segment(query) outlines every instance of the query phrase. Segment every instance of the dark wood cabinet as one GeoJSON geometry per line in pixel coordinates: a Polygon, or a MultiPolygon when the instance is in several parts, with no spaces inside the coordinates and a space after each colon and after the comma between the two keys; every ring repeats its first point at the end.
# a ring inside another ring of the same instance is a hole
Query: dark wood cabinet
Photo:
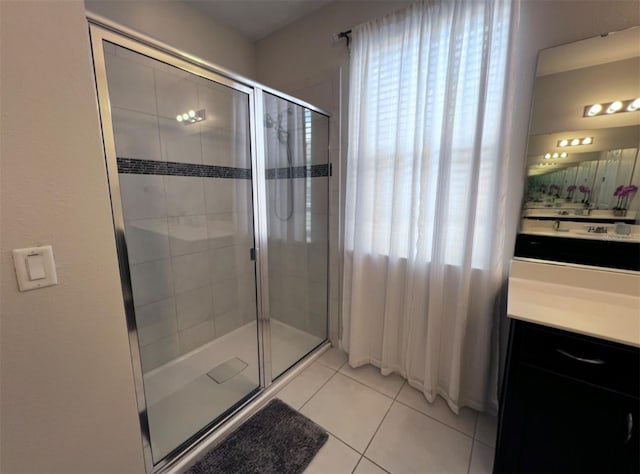
{"type": "Polygon", "coordinates": [[[640,351],[635,348],[515,320],[512,324],[505,383],[502,394],[496,455],[494,469],[495,473],[606,473],[621,472],[638,473],[640,469],[640,439],[639,435],[640,415],[640,351]]]}

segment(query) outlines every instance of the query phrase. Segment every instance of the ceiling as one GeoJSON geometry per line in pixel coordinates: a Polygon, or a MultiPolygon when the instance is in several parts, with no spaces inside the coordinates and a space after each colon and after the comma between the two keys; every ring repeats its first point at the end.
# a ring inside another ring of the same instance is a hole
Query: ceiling
{"type": "Polygon", "coordinates": [[[542,76],[617,61],[640,56],[640,43],[638,39],[640,32],[640,26],[582,40],[543,50],[539,54],[536,76],[542,76]]]}
{"type": "Polygon", "coordinates": [[[235,29],[254,41],[261,39],[273,32],[315,11],[334,0],[183,0],[184,2],[220,23],[235,29]]]}

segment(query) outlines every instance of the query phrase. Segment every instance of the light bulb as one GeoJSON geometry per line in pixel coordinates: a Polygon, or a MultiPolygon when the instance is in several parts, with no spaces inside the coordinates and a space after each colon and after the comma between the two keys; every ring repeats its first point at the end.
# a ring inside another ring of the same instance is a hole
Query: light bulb
{"type": "Polygon", "coordinates": [[[622,108],[623,105],[621,101],[616,101],[612,103],[608,106],[607,112],[609,115],[618,111],[622,108]]]}
{"type": "Polygon", "coordinates": [[[594,116],[601,112],[602,110],[602,105],[600,104],[593,104],[588,111],[588,116],[594,116]]]}
{"type": "Polygon", "coordinates": [[[556,151],[556,153],[553,153],[552,158],[554,158],[554,159],[559,157],[559,155],[556,151]]]}
{"type": "Polygon", "coordinates": [[[189,110],[188,113],[189,117],[193,118],[194,116],[195,118],[196,113],[195,115],[195,111],[191,110],[189,110]]]}
{"type": "Polygon", "coordinates": [[[562,139],[558,144],[559,147],[563,147],[567,146],[569,142],[568,141],[567,139],[562,139]]]}
{"type": "Polygon", "coordinates": [[[565,158],[569,155],[565,152],[563,152],[560,154],[560,158],[565,158]]]}
{"type": "Polygon", "coordinates": [[[581,143],[584,145],[588,145],[592,143],[592,141],[593,141],[591,137],[584,137],[581,143]]]}
{"type": "Polygon", "coordinates": [[[576,146],[580,144],[580,140],[576,138],[574,139],[572,139],[570,143],[572,147],[573,146],[576,146]]]}
{"type": "Polygon", "coordinates": [[[627,110],[627,111],[631,112],[640,109],[640,98],[636,98],[632,103],[628,105],[627,110]]]}
{"type": "Polygon", "coordinates": [[[544,156],[545,159],[549,159],[551,158],[551,154],[550,153],[546,153],[544,156]]]}
{"type": "Polygon", "coordinates": [[[186,113],[182,114],[183,121],[184,119],[185,121],[189,119],[189,115],[186,113]]]}
{"type": "Polygon", "coordinates": [[[181,114],[180,114],[176,116],[176,120],[179,122],[182,122],[183,120],[183,118],[181,114]]]}

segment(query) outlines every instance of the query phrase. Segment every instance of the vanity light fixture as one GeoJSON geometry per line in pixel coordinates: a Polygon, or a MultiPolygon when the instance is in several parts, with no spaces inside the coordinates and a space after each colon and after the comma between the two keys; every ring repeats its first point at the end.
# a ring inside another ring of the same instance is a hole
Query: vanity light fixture
{"type": "Polygon", "coordinates": [[[640,109],[640,98],[637,98],[631,102],[626,108],[626,111],[631,112],[635,111],[639,109],[640,109]]]}
{"type": "Polygon", "coordinates": [[[567,152],[557,153],[559,152],[555,152],[553,153],[547,153],[543,156],[545,160],[561,158],[565,158],[569,155],[568,154],[567,152]]]}
{"type": "Polygon", "coordinates": [[[573,146],[584,145],[588,145],[593,144],[595,138],[591,137],[582,137],[580,138],[566,138],[558,140],[556,144],[559,147],[573,146]]]}
{"type": "Polygon", "coordinates": [[[640,98],[634,98],[636,99],[618,100],[606,103],[597,103],[584,106],[583,117],[592,117],[600,115],[609,115],[617,113],[640,111],[640,98]]]}
{"type": "Polygon", "coordinates": [[[176,120],[184,125],[188,125],[199,122],[205,119],[206,115],[204,109],[198,111],[190,110],[187,112],[180,114],[176,115],[176,120]]]}
{"type": "Polygon", "coordinates": [[[616,112],[623,108],[623,103],[620,101],[614,101],[614,102],[610,104],[606,111],[607,114],[611,114],[616,112]]]}
{"type": "Polygon", "coordinates": [[[601,104],[595,104],[590,107],[589,108],[587,112],[587,116],[593,116],[597,115],[601,112],[603,107],[602,106],[601,104]]]}

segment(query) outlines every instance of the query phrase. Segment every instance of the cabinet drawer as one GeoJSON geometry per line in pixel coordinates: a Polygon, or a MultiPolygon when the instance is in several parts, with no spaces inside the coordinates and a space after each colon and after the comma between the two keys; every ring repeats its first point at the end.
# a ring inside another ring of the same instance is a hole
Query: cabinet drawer
{"type": "Polygon", "coordinates": [[[569,377],[636,397],[640,396],[640,350],[622,345],[524,322],[518,320],[515,328],[518,353],[517,358],[522,362],[569,377]]]}

